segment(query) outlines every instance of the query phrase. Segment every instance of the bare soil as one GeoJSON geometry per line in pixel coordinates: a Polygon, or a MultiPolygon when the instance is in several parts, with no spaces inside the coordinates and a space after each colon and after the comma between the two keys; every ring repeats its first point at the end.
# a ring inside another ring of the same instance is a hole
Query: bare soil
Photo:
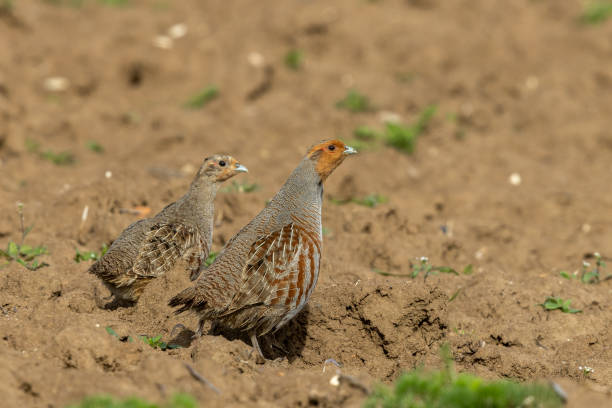
{"type": "Polygon", "coordinates": [[[360,386],[390,381],[415,366],[440,367],[439,346],[449,343],[459,369],[492,379],[553,380],[564,386],[571,407],[604,407],[612,402],[612,280],[589,285],[559,277],[560,270],[579,271],[585,255],[598,251],[612,257],[611,122],[612,90],[612,21],[594,27],[578,23],[583,1],[395,0],[365,1],[130,1],[122,8],[91,0],[76,8],[73,1],[17,1],[0,15],[0,246],[21,238],[16,202],[24,202],[25,224],[34,226],[25,243],[48,247],[47,266],[32,272],[13,262],[0,270],[0,394],[6,407],[62,407],[90,394],[139,395],[159,402],[178,390],[191,393],[205,406],[360,406],[365,396],[360,386]],[[262,340],[273,360],[259,366],[249,354],[250,342],[213,334],[191,341],[197,317],[172,314],[166,300],[190,283],[181,267],[150,285],[137,307],[106,310],[99,308],[105,289],[86,271],[90,263],[74,262],[75,248],[92,250],[110,242],[138,216],[121,210],[147,205],[154,213],[183,194],[202,159],[215,152],[230,152],[251,170],[237,180],[257,183],[261,188],[253,193],[221,192],[217,199],[216,251],[263,207],[314,141],[337,136],[352,140],[352,129],[364,124],[380,130],[389,112],[410,124],[429,103],[439,109],[412,156],[381,145],[346,161],[327,181],[323,220],[326,232],[320,280],[308,308],[275,337],[262,340]],[[406,275],[422,255],[435,266],[474,267],[471,275],[384,276],[374,271],[406,275]],[[334,106],[353,87],[369,97],[375,110],[353,114],[334,106]],[[39,142],[41,151],[72,151],[76,162],[60,167],[27,148],[27,139],[39,142]],[[189,31],[168,50],[153,46],[153,39],[176,23],[185,23],[189,31]],[[184,102],[209,84],[217,84],[221,95],[201,109],[185,109],[184,102]],[[328,197],[362,197],[374,192],[389,198],[373,209],[353,203],[337,206],[328,197]],[[537,305],[553,294],[570,300],[582,313],[547,312],[537,305]],[[155,350],[136,338],[144,333],[184,347],[165,351],[155,350]],[[283,56],[292,48],[303,50],[304,63],[298,72],[285,67],[283,56]],[[57,76],[68,79],[67,90],[51,93],[43,85],[46,78],[57,76]],[[342,363],[341,373],[357,381],[329,384],[338,369],[326,359],[342,363]],[[213,384],[220,393],[192,378],[185,362],[213,384]],[[100,155],[86,148],[88,140],[97,140],[106,150],[100,155]],[[521,184],[509,183],[511,173],[519,173],[521,184]],[[578,366],[591,366],[595,371],[585,376],[578,366]],[[107,333],[106,326],[116,332],[125,342],[107,333]],[[86,205],[89,217],[80,222],[86,205]]]}

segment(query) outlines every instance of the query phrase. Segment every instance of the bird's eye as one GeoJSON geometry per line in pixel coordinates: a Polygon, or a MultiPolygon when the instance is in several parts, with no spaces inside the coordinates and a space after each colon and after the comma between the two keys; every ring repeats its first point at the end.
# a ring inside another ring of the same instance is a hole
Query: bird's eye
{"type": "Polygon", "coordinates": [[[222,160],[220,162],[219,160],[219,164],[222,168],[223,167],[226,165],[226,162],[222,160]]]}
{"type": "Polygon", "coordinates": [[[329,151],[334,151],[335,149],[335,145],[329,145],[328,148],[329,151]]]}

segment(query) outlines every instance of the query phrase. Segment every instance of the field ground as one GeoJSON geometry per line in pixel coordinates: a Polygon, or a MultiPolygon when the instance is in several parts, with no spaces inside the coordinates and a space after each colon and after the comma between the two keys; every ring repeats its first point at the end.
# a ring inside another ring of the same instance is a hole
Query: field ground
{"type": "Polygon", "coordinates": [[[612,89],[612,20],[595,26],[579,23],[582,1],[380,0],[221,2],[132,0],[120,8],[95,0],[18,1],[2,2],[0,16],[0,247],[22,240],[16,202],[22,202],[25,226],[34,226],[24,243],[45,246],[50,253],[36,258],[50,265],[31,272],[14,261],[0,269],[0,392],[5,406],[62,407],[89,394],[140,395],[159,402],[178,390],[193,394],[203,406],[359,406],[364,392],[349,384],[329,385],[338,368],[323,363],[331,357],[342,364],[341,372],[366,385],[391,381],[401,372],[419,365],[440,367],[439,346],[448,342],[458,368],[490,379],[553,380],[564,386],[571,407],[604,406],[612,402],[612,279],[591,285],[559,276],[563,269],[572,275],[596,251],[612,257],[611,123],[612,89]],[[90,262],[74,262],[75,250],[97,250],[138,217],[122,210],[144,205],[156,212],[183,194],[202,159],[215,152],[230,152],[251,170],[234,181],[258,184],[256,192],[221,192],[217,199],[216,251],[264,206],[313,142],[334,136],[353,142],[353,129],[364,125],[379,130],[390,117],[411,124],[431,104],[438,108],[411,156],[378,142],[358,141],[363,153],[340,166],[326,184],[323,220],[326,229],[321,277],[308,309],[275,337],[287,353],[268,347],[278,359],[259,366],[248,356],[249,342],[209,334],[192,343],[188,336],[197,324],[194,315],[174,316],[166,300],[189,283],[180,267],[152,284],[136,307],[104,311],[97,306],[107,293],[87,271],[90,262]],[[424,279],[379,274],[409,275],[422,255],[434,266],[451,266],[460,274],[439,273],[424,279]],[[369,97],[371,109],[357,114],[335,106],[352,88],[369,97]],[[200,109],[187,109],[184,103],[210,84],[216,86],[220,94],[200,109]],[[551,295],[571,300],[577,314],[545,311],[539,304],[551,295]],[[165,351],[153,349],[137,338],[144,333],[184,347],[165,351]],[[375,193],[389,200],[372,208],[352,202],[340,206],[337,200],[362,198],[375,193]],[[173,41],[154,39],[179,22],[187,26],[187,34],[173,41]],[[296,71],[283,62],[289,50],[300,50],[304,61],[296,71]],[[215,385],[220,394],[193,379],[185,362],[215,385]],[[86,205],[89,217],[80,222],[86,205]],[[186,329],[171,330],[180,322],[186,329]]]}

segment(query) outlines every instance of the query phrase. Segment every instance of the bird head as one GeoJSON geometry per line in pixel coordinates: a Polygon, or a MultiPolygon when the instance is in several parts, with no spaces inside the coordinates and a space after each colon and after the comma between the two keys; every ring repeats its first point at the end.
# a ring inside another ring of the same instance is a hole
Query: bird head
{"type": "Polygon", "coordinates": [[[307,154],[307,157],[314,162],[316,171],[320,177],[321,181],[325,181],[328,176],[332,173],[335,168],[339,166],[348,155],[358,153],[354,148],[345,145],[342,141],[335,139],[321,142],[316,144],[310,148],[307,154]]]}
{"type": "Polygon", "coordinates": [[[205,159],[198,173],[198,177],[204,177],[211,178],[216,182],[222,182],[242,172],[248,172],[247,168],[239,163],[236,159],[228,155],[220,155],[216,154],[205,159]]]}

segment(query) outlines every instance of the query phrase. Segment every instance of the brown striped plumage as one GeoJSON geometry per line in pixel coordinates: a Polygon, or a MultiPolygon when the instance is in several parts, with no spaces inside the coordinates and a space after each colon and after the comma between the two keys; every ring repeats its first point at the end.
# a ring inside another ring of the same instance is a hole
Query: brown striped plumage
{"type": "Polygon", "coordinates": [[[177,313],[193,309],[200,317],[200,334],[204,321],[211,320],[223,327],[242,330],[249,333],[255,349],[261,354],[256,337],[277,330],[299,313],[308,300],[317,282],[321,256],[322,236],[321,217],[323,182],[348,154],[356,153],[339,140],[331,140],[313,146],[276,195],[260,213],[230,240],[212,265],[204,271],[196,283],[175,296],[168,302],[172,306],[181,306],[177,313]]]}
{"type": "Polygon", "coordinates": [[[105,255],[89,268],[89,272],[99,277],[119,302],[136,302],[151,279],[158,277],[169,271],[180,257],[186,258],[192,281],[199,276],[201,266],[208,256],[212,241],[214,206],[214,200],[220,183],[247,169],[230,156],[216,155],[204,160],[186,195],[166,207],[153,218],[137,221],[124,230],[111,246],[105,255]]]}

